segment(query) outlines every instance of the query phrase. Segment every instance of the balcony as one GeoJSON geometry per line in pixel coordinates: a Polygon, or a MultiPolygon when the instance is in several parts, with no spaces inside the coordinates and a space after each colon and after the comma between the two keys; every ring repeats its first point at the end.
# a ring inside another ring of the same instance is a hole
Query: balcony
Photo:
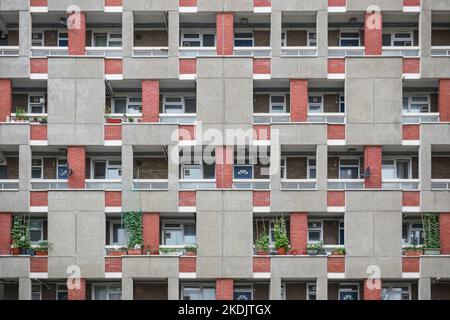
{"type": "Polygon", "coordinates": [[[162,113],[159,115],[161,124],[162,123],[175,124],[195,124],[197,120],[197,116],[196,114],[176,113],[162,113]]]}
{"type": "Polygon", "coordinates": [[[419,190],[420,188],[420,179],[383,179],[382,184],[382,189],[387,190],[419,190]]]}
{"type": "Polygon", "coordinates": [[[364,179],[328,179],[327,184],[327,188],[330,190],[357,190],[364,189],[364,179]]]}
{"type": "Polygon", "coordinates": [[[233,189],[244,190],[270,190],[270,179],[234,179],[233,182],[233,189]]]}
{"type": "Polygon", "coordinates": [[[133,171],[133,190],[147,191],[168,190],[168,161],[165,156],[164,147],[148,148],[143,147],[140,149],[135,148],[134,152],[133,171]]]}
{"type": "Polygon", "coordinates": [[[345,113],[308,113],[308,122],[315,123],[323,123],[340,124],[344,124],[345,122],[345,113]]]}
{"type": "Polygon", "coordinates": [[[235,47],[233,53],[236,56],[252,57],[259,58],[267,58],[271,56],[271,47],[235,47]]]}
{"type": "Polygon", "coordinates": [[[436,57],[450,57],[450,46],[432,46],[431,49],[431,56],[436,57]]]}
{"type": "Polygon", "coordinates": [[[318,53],[317,48],[318,47],[300,46],[294,46],[290,47],[282,47],[281,50],[281,55],[284,57],[316,57],[318,53]]]}
{"type": "Polygon", "coordinates": [[[120,190],[122,185],[121,179],[87,179],[86,182],[86,189],[91,190],[120,190]]]}
{"type": "Polygon", "coordinates": [[[133,47],[133,57],[138,58],[161,57],[168,57],[168,47],[133,47]]]}
{"type": "Polygon", "coordinates": [[[166,13],[162,12],[134,12],[133,49],[133,57],[156,57],[168,57],[168,22],[166,19],[166,13]]]}
{"type": "Polygon", "coordinates": [[[305,190],[316,190],[317,180],[315,179],[283,179],[281,182],[281,190],[298,190],[296,191],[305,190]]]}
{"type": "Polygon", "coordinates": [[[33,179],[30,181],[31,185],[31,190],[64,190],[68,189],[68,183],[67,179],[62,180],[64,179],[59,180],[55,179],[33,179]]]}
{"type": "Polygon", "coordinates": [[[6,179],[8,180],[3,179],[1,180],[0,181],[0,190],[3,191],[17,191],[19,188],[19,180],[17,179],[6,179]]]}
{"type": "Polygon", "coordinates": [[[402,113],[402,123],[405,124],[412,124],[431,123],[439,123],[439,113],[434,113],[429,112],[431,113],[402,113]]]}
{"type": "Polygon", "coordinates": [[[289,123],[291,118],[289,113],[254,113],[253,116],[253,123],[256,124],[263,124],[282,123],[289,123]]]}
{"type": "Polygon", "coordinates": [[[450,189],[450,179],[432,179],[431,182],[431,189],[434,190],[440,190],[449,191],[450,189]]]}
{"type": "Polygon", "coordinates": [[[356,47],[328,47],[328,56],[334,58],[340,58],[356,56],[364,56],[365,54],[365,47],[358,46],[356,47]]]}
{"type": "Polygon", "coordinates": [[[43,47],[39,46],[32,46],[31,49],[31,56],[34,57],[42,57],[57,56],[55,57],[62,56],[68,56],[68,48],[66,47],[47,46],[43,47]]]}
{"type": "Polygon", "coordinates": [[[178,185],[180,190],[205,190],[216,189],[216,180],[214,179],[180,179],[178,185]]]}
{"type": "Polygon", "coordinates": [[[120,47],[86,47],[86,56],[104,57],[108,58],[113,57],[122,57],[122,48],[120,47]]]}
{"type": "Polygon", "coordinates": [[[133,190],[147,191],[164,190],[168,190],[168,180],[166,179],[133,179],[133,190]]]}
{"type": "Polygon", "coordinates": [[[383,46],[382,49],[382,55],[385,56],[389,56],[410,57],[419,57],[420,55],[420,47],[416,46],[412,47],[413,46],[407,46],[409,47],[403,46],[398,47],[392,46],[383,46]]]}
{"type": "Polygon", "coordinates": [[[5,57],[10,57],[19,56],[19,46],[0,46],[0,56],[5,57]]]}
{"type": "Polygon", "coordinates": [[[180,47],[179,50],[179,54],[181,58],[188,58],[205,57],[216,56],[217,54],[216,47],[180,47]]]}

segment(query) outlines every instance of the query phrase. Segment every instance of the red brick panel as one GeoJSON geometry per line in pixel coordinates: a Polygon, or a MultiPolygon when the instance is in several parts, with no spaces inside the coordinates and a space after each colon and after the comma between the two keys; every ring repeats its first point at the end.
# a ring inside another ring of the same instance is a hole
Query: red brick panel
{"type": "Polygon", "coordinates": [[[441,254],[445,254],[446,255],[450,254],[450,212],[446,212],[448,213],[440,213],[439,218],[440,232],[441,254]]]}
{"type": "Polygon", "coordinates": [[[420,73],[420,58],[404,58],[403,61],[403,73],[409,73],[416,74],[420,73]]]}
{"type": "Polygon", "coordinates": [[[179,191],[179,206],[193,207],[196,206],[196,192],[194,191],[179,191]]]}
{"type": "Polygon", "coordinates": [[[0,212],[0,255],[8,255],[10,254],[11,244],[11,238],[12,218],[12,214],[10,213],[6,213],[0,212]]]}
{"type": "Polygon", "coordinates": [[[345,256],[341,256],[335,255],[337,256],[331,255],[327,257],[327,269],[329,273],[345,273],[345,256]]]}
{"type": "Polygon", "coordinates": [[[159,250],[160,230],[160,213],[143,213],[142,221],[143,225],[143,233],[144,249],[150,248],[150,250],[155,252],[159,250]]]}
{"type": "Polygon", "coordinates": [[[120,257],[105,257],[105,272],[122,272],[122,258],[120,257]]]}
{"type": "Polygon", "coordinates": [[[46,191],[31,191],[30,194],[30,206],[33,207],[47,207],[48,205],[48,192],[46,191]]]}
{"type": "Polygon", "coordinates": [[[233,290],[234,288],[233,283],[233,279],[216,279],[216,300],[233,300],[233,290]]]}
{"type": "Polygon", "coordinates": [[[68,178],[68,187],[74,189],[85,189],[86,165],[86,152],[84,146],[69,146],[67,152],[68,162],[70,169],[72,173],[68,178]]]}
{"type": "Polygon", "coordinates": [[[178,129],[179,135],[179,141],[191,141],[196,139],[196,137],[195,133],[196,129],[195,125],[179,125],[178,129]]]}
{"type": "Polygon", "coordinates": [[[364,281],[363,296],[363,300],[381,300],[381,280],[367,279],[364,281]]]}
{"type": "Polygon", "coordinates": [[[329,124],[327,127],[327,138],[330,140],[344,140],[345,138],[345,125],[343,124],[329,124]]]}
{"type": "Polygon", "coordinates": [[[271,74],[271,59],[265,58],[257,58],[253,59],[253,73],[256,74],[271,74]]]}
{"type": "Polygon", "coordinates": [[[307,122],[308,106],[308,80],[292,79],[290,82],[290,98],[291,120],[293,122],[307,122]]]}
{"type": "Polygon", "coordinates": [[[75,286],[71,289],[68,285],[68,300],[86,300],[86,279],[82,278],[80,279],[72,280],[71,284],[75,286]],[[78,289],[75,285],[75,281],[78,280],[79,284],[78,289]]]}
{"type": "Polygon", "coordinates": [[[121,207],[122,205],[122,195],[121,191],[106,191],[105,194],[105,206],[108,207],[121,207]]]}
{"type": "Polygon", "coordinates": [[[142,80],[142,116],[144,122],[159,122],[159,115],[160,93],[160,84],[158,80],[142,80]]]}
{"type": "Polygon", "coordinates": [[[328,61],[328,71],[326,72],[333,74],[344,74],[345,72],[345,58],[329,58],[328,61]]]}
{"type": "Polygon", "coordinates": [[[47,0],[30,0],[30,6],[35,7],[44,7],[48,6],[47,0]]]}
{"type": "Polygon", "coordinates": [[[421,2],[421,0],[403,0],[403,5],[406,6],[420,6],[421,2]]]}
{"type": "Polygon", "coordinates": [[[122,126],[120,125],[105,125],[104,128],[104,139],[107,141],[118,141],[122,140],[122,126]]]}
{"type": "Polygon", "coordinates": [[[254,7],[271,7],[271,0],[254,0],[254,7]]]}
{"type": "Polygon", "coordinates": [[[345,191],[328,191],[327,194],[327,206],[332,207],[341,207],[345,206],[345,191]]]}
{"type": "Polygon", "coordinates": [[[122,0],[105,0],[105,6],[122,6],[122,0]]]}
{"type": "Polygon", "coordinates": [[[420,140],[420,125],[403,125],[402,128],[402,139],[405,140],[420,140]]]}
{"type": "Polygon", "coordinates": [[[34,58],[30,59],[30,73],[35,74],[33,73],[42,74],[47,74],[48,72],[48,62],[47,58],[34,58]]]}
{"type": "Polygon", "coordinates": [[[271,268],[270,267],[270,257],[268,256],[256,256],[258,257],[253,257],[253,272],[270,272],[271,268]]]}
{"type": "MultiPolygon", "coordinates": [[[[439,82],[439,105],[440,121],[443,122],[450,122],[450,79],[441,79],[439,82]]],[[[0,108],[1,109],[1,105],[0,108]]]]}
{"type": "Polygon", "coordinates": [[[30,140],[37,141],[46,141],[48,136],[47,132],[48,132],[47,128],[48,129],[47,125],[41,124],[32,124],[30,127],[30,140]]]}
{"type": "Polygon", "coordinates": [[[364,146],[364,171],[368,167],[370,167],[370,171],[371,173],[370,177],[365,179],[365,188],[381,188],[382,184],[382,146],[364,146]]]}
{"type": "Polygon", "coordinates": [[[270,191],[253,191],[253,206],[258,207],[265,207],[270,206],[270,191]]]}
{"type": "Polygon", "coordinates": [[[420,272],[420,258],[418,257],[404,257],[406,256],[402,257],[402,272],[412,272],[416,273],[420,272]]]}
{"type": "Polygon", "coordinates": [[[48,257],[42,256],[32,256],[34,257],[30,257],[30,272],[43,273],[47,273],[48,271],[48,257]]]}
{"type": "Polygon", "coordinates": [[[179,59],[179,74],[196,74],[197,72],[197,60],[194,58],[190,58],[188,59],[179,59]]]}
{"type": "Polygon", "coordinates": [[[193,273],[191,272],[196,272],[196,257],[190,256],[183,256],[179,258],[179,272],[188,273],[186,272],[193,273]]]}
{"type": "Polygon", "coordinates": [[[11,114],[12,106],[12,83],[10,79],[0,79],[0,122],[6,122],[8,118],[11,114]]]}
{"type": "Polygon", "coordinates": [[[179,0],[179,6],[182,7],[196,7],[197,5],[197,0],[179,0]]]}
{"type": "Polygon", "coordinates": [[[80,13],[75,12],[68,15],[68,47],[69,55],[85,55],[86,51],[86,16],[84,12],[78,12],[80,13]]]}
{"type": "Polygon", "coordinates": [[[373,13],[365,13],[365,29],[364,33],[365,45],[365,49],[366,55],[382,55],[382,14],[378,12],[373,13]]]}
{"type": "Polygon", "coordinates": [[[307,223],[308,220],[307,213],[290,213],[290,244],[292,250],[296,250],[298,254],[305,254],[307,245],[307,232],[308,228],[307,223]]]}
{"type": "Polygon", "coordinates": [[[405,206],[413,206],[415,207],[420,206],[420,191],[403,191],[402,196],[402,205],[405,206]]]}
{"type": "Polygon", "coordinates": [[[346,0],[328,0],[328,6],[332,7],[335,6],[346,6],[346,0]]]}
{"type": "Polygon", "coordinates": [[[271,138],[271,126],[269,125],[254,125],[253,128],[254,133],[253,136],[254,140],[270,140],[271,138]]]}
{"type": "Polygon", "coordinates": [[[122,74],[122,59],[105,59],[105,74],[122,74]]]}
{"type": "Polygon", "coordinates": [[[216,188],[232,188],[233,172],[233,161],[234,163],[233,147],[227,146],[217,146],[215,150],[216,162],[216,188]]]}
{"type": "Polygon", "coordinates": [[[232,55],[234,47],[234,13],[216,13],[216,25],[217,31],[216,29],[217,39],[217,55],[232,55]]]}

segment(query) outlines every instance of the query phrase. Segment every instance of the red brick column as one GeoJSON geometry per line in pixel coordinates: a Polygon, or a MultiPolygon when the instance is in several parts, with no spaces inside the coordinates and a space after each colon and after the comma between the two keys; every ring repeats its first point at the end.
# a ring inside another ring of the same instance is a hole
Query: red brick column
{"type": "Polygon", "coordinates": [[[232,55],[234,47],[234,13],[216,13],[216,26],[217,42],[217,46],[216,50],[218,55],[232,55]]]}
{"type": "Polygon", "coordinates": [[[10,254],[11,242],[11,238],[12,218],[12,214],[10,213],[5,213],[1,212],[0,215],[0,255],[8,255],[10,254]]]}
{"type": "Polygon", "coordinates": [[[160,84],[158,80],[142,80],[142,114],[143,122],[159,122],[159,115],[160,93],[160,84]]]}
{"type": "Polygon", "coordinates": [[[365,49],[366,55],[382,55],[382,14],[378,12],[373,13],[365,13],[365,30],[364,34],[365,44],[365,49]]]}
{"type": "Polygon", "coordinates": [[[365,179],[365,188],[381,188],[382,184],[382,146],[364,146],[364,170],[370,167],[371,176],[365,179]]]}
{"type": "Polygon", "coordinates": [[[79,289],[73,288],[75,289],[70,289],[68,286],[68,300],[86,300],[86,279],[82,278],[80,279],[79,280],[79,285],[80,283],[79,289]]]}
{"type": "Polygon", "coordinates": [[[307,238],[308,222],[307,213],[304,212],[300,213],[290,213],[290,242],[291,250],[296,250],[298,254],[306,254],[307,248],[307,238]]]}
{"type": "Polygon", "coordinates": [[[74,189],[85,189],[86,165],[86,151],[85,146],[69,146],[67,151],[67,155],[69,168],[72,171],[70,176],[68,178],[68,187],[74,189]]]}
{"type": "Polygon", "coordinates": [[[12,108],[12,81],[9,79],[0,79],[0,122],[6,122],[8,118],[11,114],[12,108]]]}
{"type": "Polygon", "coordinates": [[[152,254],[156,254],[159,253],[160,235],[160,213],[149,213],[145,212],[147,213],[143,213],[142,221],[143,227],[143,236],[144,248],[145,250],[150,249],[152,254]]]}
{"type": "Polygon", "coordinates": [[[215,166],[216,174],[216,188],[232,188],[233,172],[233,168],[234,158],[233,151],[234,151],[232,146],[217,146],[215,149],[216,162],[215,166]]]}
{"type": "Polygon", "coordinates": [[[445,212],[447,213],[440,213],[439,218],[440,232],[441,254],[445,254],[446,255],[450,254],[450,212],[445,212]]]}
{"type": "Polygon", "coordinates": [[[439,84],[439,105],[440,121],[443,122],[450,122],[450,79],[440,79],[439,84]]]}
{"type": "Polygon", "coordinates": [[[68,29],[68,47],[69,55],[85,55],[86,51],[86,16],[84,12],[74,13],[69,14],[67,19],[68,29]]]}
{"type": "Polygon", "coordinates": [[[216,279],[216,300],[233,300],[233,279],[216,279]]]}
{"type": "Polygon", "coordinates": [[[363,296],[363,300],[381,300],[381,280],[367,279],[364,281],[363,296]],[[380,282],[378,284],[374,283],[376,282],[380,282]]]}
{"type": "Polygon", "coordinates": [[[290,102],[291,122],[306,122],[308,113],[308,80],[292,79],[290,81],[290,102]]]}

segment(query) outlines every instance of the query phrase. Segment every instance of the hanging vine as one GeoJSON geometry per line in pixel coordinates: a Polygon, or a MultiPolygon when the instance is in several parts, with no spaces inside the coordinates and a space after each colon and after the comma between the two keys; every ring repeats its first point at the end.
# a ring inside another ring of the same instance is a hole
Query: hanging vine
{"type": "Polygon", "coordinates": [[[141,248],[143,244],[142,219],[142,211],[133,211],[125,213],[124,217],[124,221],[126,229],[128,233],[128,248],[131,249],[137,248],[141,248]]]}
{"type": "Polygon", "coordinates": [[[423,222],[425,248],[431,248],[433,249],[440,248],[440,235],[439,218],[438,214],[432,213],[427,213],[422,216],[423,222]]]}

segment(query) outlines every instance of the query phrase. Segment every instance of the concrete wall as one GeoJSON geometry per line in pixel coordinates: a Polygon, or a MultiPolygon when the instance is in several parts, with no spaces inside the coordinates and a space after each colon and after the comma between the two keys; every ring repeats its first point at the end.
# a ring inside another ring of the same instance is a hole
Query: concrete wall
{"type": "Polygon", "coordinates": [[[0,10],[5,11],[25,10],[28,10],[29,6],[29,1],[27,0],[2,0],[0,3],[0,10]]]}
{"type": "Polygon", "coordinates": [[[253,11],[253,0],[219,0],[215,1],[203,0],[198,0],[197,3],[198,11],[224,12],[231,11],[253,11]]]}
{"type": "Polygon", "coordinates": [[[167,278],[178,277],[178,257],[150,256],[124,256],[122,259],[122,274],[124,278],[136,278],[159,279],[167,278]]]}
{"type": "Polygon", "coordinates": [[[383,11],[403,11],[403,0],[347,0],[347,11],[367,11],[368,7],[373,5],[379,7],[383,11]]]}
{"type": "Polygon", "coordinates": [[[29,124],[23,124],[9,123],[0,125],[0,145],[17,145],[28,144],[29,140],[29,124]]]}
{"type": "Polygon", "coordinates": [[[443,278],[450,278],[450,256],[422,256],[420,259],[420,276],[426,278],[434,278],[438,277],[443,278]]]}
{"type": "Polygon", "coordinates": [[[123,0],[123,11],[157,11],[174,10],[178,10],[178,0],[123,0]]]}
{"type": "Polygon", "coordinates": [[[271,258],[271,276],[275,277],[279,277],[293,279],[297,279],[306,278],[306,279],[326,277],[327,275],[327,258],[324,256],[275,256],[271,258]]]}
{"type": "Polygon", "coordinates": [[[48,11],[66,11],[69,6],[74,5],[79,7],[83,11],[104,11],[104,0],[48,0],[48,11]]]}
{"type": "MultiPolygon", "coordinates": [[[[327,124],[276,124],[271,126],[271,132],[278,131],[279,133],[279,141],[281,145],[327,145],[327,124]]],[[[274,143],[277,141],[273,141],[274,143]]]]}
{"type": "Polygon", "coordinates": [[[20,257],[6,256],[0,256],[0,278],[21,278],[29,276],[30,268],[30,258],[24,256],[20,257]]]}

